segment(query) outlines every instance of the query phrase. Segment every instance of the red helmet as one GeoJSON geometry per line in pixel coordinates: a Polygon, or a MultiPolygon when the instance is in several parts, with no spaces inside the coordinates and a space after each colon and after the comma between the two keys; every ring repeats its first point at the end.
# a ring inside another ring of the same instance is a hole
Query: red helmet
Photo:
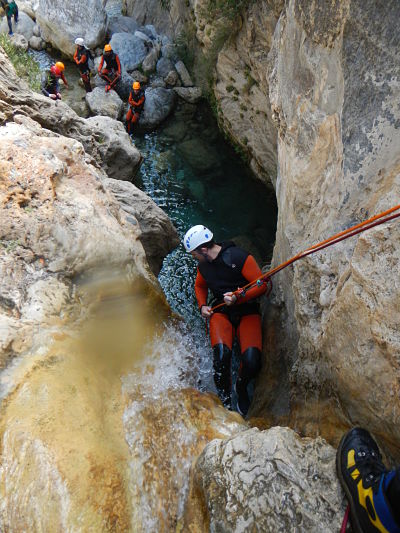
{"type": "Polygon", "coordinates": [[[52,74],[58,77],[62,76],[61,75],[61,72],[59,68],[55,65],[53,65],[52,67],[51,65],[50,71],[52,74]]]}

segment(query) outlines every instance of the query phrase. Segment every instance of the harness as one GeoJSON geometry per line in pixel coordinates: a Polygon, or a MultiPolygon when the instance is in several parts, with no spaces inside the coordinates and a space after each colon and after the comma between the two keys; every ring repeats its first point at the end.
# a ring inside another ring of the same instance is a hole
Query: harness
{"type": "Polygon", "coordinates": [[[107,69],[110,70],[118,71],[118,64],[116,60],[116,56],[114,52],[109,53],[111,54],[103,54],[104,60],[106,64],[107,69]]]}
{"type": "Polygon", "coordinates": [[[82,63],[77,64],[78,68],[81,73],[85,73],[89,71],[89,52],[86,48],[82,47],[82,49],[78,49],[77,52],[77,57],[78,61],[81,61],[82,56],[85,55],[86,57],[86,61],[82,63]]]}
{"type": "MultiPolygon", "coordinates": [[[[141,99],[145,96],[144,91],[141,89],[137,95],[132,89],[130,95],[130,99],[137,103],[141,99]]],[[[140,113],[143,109],[144,105],[144,99],[141,105],[137,106],[131,106],[132,111],[136,113],[140,113]]]]}

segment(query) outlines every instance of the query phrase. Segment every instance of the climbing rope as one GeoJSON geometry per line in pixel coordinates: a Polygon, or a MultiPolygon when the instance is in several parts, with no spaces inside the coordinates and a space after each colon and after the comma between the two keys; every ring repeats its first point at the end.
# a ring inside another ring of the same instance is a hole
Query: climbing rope
{"type": "MultiPolygon", "coordinates": [[[[252,281],[243,287],[237,289],[233,293],[238,299],[245,296],[246,292],[251,288],[263,285],[263,283],[269,283],[271,277],[282,270],[300,259],[319,251],[374,227],[385,223],[393,219],[400,217],[400,212],[394,213],[400,210],[400,204],[399,204],[362,222],[336,234],[327,239],[320,242],[310,247],[294,256],[285,262],[270,270],[258,278],[252,281]]],[[[211,309],[212,312],[219,308],[223,307],[226,303],[220,303],[211,309]]]]}
{"type": "Polygon", "coordinates": [[[348,504],[346,509],[342,524],[341,526],[340,533],[346,533],[347,525],[348,525],[350,509],[350,505],[348,504]]]}

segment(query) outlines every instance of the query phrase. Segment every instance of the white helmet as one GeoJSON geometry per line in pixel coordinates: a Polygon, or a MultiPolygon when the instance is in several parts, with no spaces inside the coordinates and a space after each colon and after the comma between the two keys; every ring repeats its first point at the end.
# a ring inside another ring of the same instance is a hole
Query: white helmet
{"type": "Polygon", "coordinates": [[[185,248],[187,252],[191,252],[201,245],[210,241],[213,239],[213,234],[208,228],[203,225],[196,225],[189,229],[186,233],[184,237],[183,242],[185,248]]]}
{"type": "Polygon", "coordinates": [[[75,45],[81,46],[85,46],[84,41],[84,39],[79,37],[75,39],[75,45]]]}

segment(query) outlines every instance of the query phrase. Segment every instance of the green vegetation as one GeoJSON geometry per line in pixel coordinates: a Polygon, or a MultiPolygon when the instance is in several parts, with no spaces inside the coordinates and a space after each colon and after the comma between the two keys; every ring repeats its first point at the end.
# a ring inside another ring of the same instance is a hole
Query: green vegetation
{"type": "Polygon", "coordinates": [[[6,34],[0,34],[0,45],[4,50],[14,67],[18,76],[26,80],[31,88],[36,91],[40,91],[40,81],[41,75],[39,65],[27,52],[17,48],[6,34]]]}
{"type": "Polygon", "coordinates": [[[232,85],[228,85],[227,87],[226,85],[226,90],[227,92],[231,92],[234,91],[235,87],[232,85]]]}
{"type": "Polygon", "coordinates": [[[252,0],[209,0],[203,14],[209,22],[215,21],[215,19],[222,18],[228,19],[232,21],[235,21],[242,11],[249,5],[252,0]]]}

